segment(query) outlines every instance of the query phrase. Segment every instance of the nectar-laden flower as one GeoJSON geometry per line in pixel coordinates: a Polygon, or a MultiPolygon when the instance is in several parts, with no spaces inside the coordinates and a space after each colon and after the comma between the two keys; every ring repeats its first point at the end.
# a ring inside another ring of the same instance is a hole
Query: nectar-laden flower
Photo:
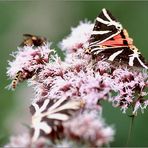
{"type": "Polygon", "coordinates": [[[15,136],[10,137],[10,139],[9,143],[8,143],[3,147],[8,148],[27,148],[31,147],[34,148],[43,148],[47,147],[50,148],[50,147],[54,147],[54,144],[52,143],[51,142],[48,138],[42,137],[37,140],[38,141],[33,142],[31,141],[31,137],[29,133],[23,133],[23,134],[15,136]]]}
{"type": "Polygon", "coordinates": [[[17,136],[14,136],[10,137],[10,139],[9,143],[4,146],[6,148],[11,148],[24,147],[25,148],[26,146],[26,148],[30,146],[31,138],[29,134],[27,133],[22,134],[17,136]]]}
{"type": "MultiPolygon", "coordinates": [[[[34,47],[32,46],[27,46],[19,47],[17,52],[15,52],[11,55],[15,58],[13,61],[9,61],[9,67],[7,69],[7,75],[11,78],[9,79],[14,79],[16,82],[14,83],[19,83],[17,82],[28,79],[33,77],[34,75],[35,74],[43,68],[46,63],[48,63],[48,61],[50,54],[54,51],[50,49],[50,43],[49,45],[48,43],[43,46],[34,47]]],[[[12,88],[13,86],[14,81],[12,81],[12,88]]]]}
{"type": "Polygon", "coordinates": [[[65,135],[66,136],[71,140],[81,141],[81,143],[86,144],[87,144],[90,146],[101,146],[110,143],[112,140],[113,142],[113,137],[115,132],[114,129],[106,125],[103,120],[98,113],[99,112],[93,111],[85,111],[85,112],[74,118],[68,121],[63,123],[65,135]]]}
{"type": "Polygon", "coordinates": [[[112,83],[113,90],[118,93],[117,94],[117,95],[112,98],[113,103],[117,104],[116,105],[116,106],[120,106],[124,113],[128,108],[132,107],[134,108],[133,113],[134,114],[141,108],[141,104],[143,107],[144,102],[148,100],[145,100],[144,97],[148,95],[147,94],[145,91],[146,86],[146,82],[148,78],[145,72],[139,71],[131,71],[126,68],[121,68],[123,69],[117,68],[119,69],[114,70],[113,75],[113,79],[114,83],[112,83]],[[137,105],[138,104],[140,105],[137,105]]]}
{"type": "Polygon", "coordinates": [[[85,43],[89,40],[91,33],[91,32],[93,28],[93,24],[90,22],[80,22],[80,24],[76,27],[71,29],[71,34],[60,42],[60,46],[62,50],[66,51],[68,53],[75,52],[80,48],[82,48],[84,43],[85,43]]]}
{"type": "Polygon", "coordinates": [[[90,64],[84,59],[82,59],[80,63],[76,62],[71,59],[72,60],[68,62],[70,63],[67,63],[57,60],[46,65],[43,70],[39,73],[38,78],[38,79],[34,81],[34,80],[29,83],[33,84],[35,89],[36,95],[35,99],[33,101],[35,102],[41,100],[48,99],[46,98],[55,99],[59,99],[63,98],[70,99],[82,99],[84,100],[86,105],[84,106],[87,108],[100,108],[100,106],[98,103],[99,99],[100,100],[108,99],[107,98],[110,92],[110,88],[108,84],[104,81],[104,77],[98,74],[95,75],[93,70],[90,64]]]}

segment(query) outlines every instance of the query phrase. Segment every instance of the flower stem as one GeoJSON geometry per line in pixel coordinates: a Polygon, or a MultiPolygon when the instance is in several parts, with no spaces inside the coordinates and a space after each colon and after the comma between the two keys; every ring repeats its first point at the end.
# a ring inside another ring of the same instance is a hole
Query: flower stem
{"type": "Polygon", "coordinates": [[[135,117],[135,115],[131,115],[130,117],[131,119],[129,127],[128,136],[126,144],[126,148],[129,144],[130,140],[133,128],[134,121],[135,117]]]}

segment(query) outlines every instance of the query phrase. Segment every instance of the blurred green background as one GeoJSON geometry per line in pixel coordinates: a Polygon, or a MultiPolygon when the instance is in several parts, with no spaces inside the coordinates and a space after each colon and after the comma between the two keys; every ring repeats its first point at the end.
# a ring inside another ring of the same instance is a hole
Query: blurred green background
{"type": "MultiPolygon", "coordinates": [[[[53,42],[52,46],[58,50],[57,43],[70,33],[70,28],[78,25],[81,20],[87,19],[93,21],[100,11],[104,7],[110,10],[118,19],[122,23],[124,27],[128,29],[130,36],[134,38],[134,42],[144,55],[148,61],[148,17],[148,2],[140,2],[134,1],[128,2],[117,2],[119,1],[111,2],[93,2],[85,1],[87,2],[71,1],[15,1],[11,2],[5,1],[0,1],[0,62],[1,66],[0,71],[0,135],[0,146],[1,146],[8,141],[8,137],[13,134],[13,126],[20,116],[22,117],[29,112],[28,108],[29,104],[32,94],[26,94],[23,90],[25,90],[26,84],[22,84],[14,91],[8,91],[7,89],[3,89],[10,83],[6,75],[7,60],[10,60],[11,58],[9,54],[13,51],[15,51],[17,46],[19,45],[22,40],[22,34],[27,33],[39,35],[47,37],[51,41],[53,42]],[[24,103],[24,100],[28,100],[28,103],[24,103]],[[21,111],[23,107],[25,110],[21,111]]],[[[121,113],[119,109],[111,107],[111,105],[106,103],[104,110],[104,115],[107,123],[112,125],[115,127],[116,131],[115,141],[113,142],[111,146],[125,146],[127,138],[130,119],[127,115],[121,113]]],[[[134,123],[134,127],[129,146],[148,146],[148,139],[147,141],[148,133],[148,111],[145,110],[144,114],[139,113],[134,123]]],[[[18,127],[17,131],[18,130],[20,132],[18,127]]]]}

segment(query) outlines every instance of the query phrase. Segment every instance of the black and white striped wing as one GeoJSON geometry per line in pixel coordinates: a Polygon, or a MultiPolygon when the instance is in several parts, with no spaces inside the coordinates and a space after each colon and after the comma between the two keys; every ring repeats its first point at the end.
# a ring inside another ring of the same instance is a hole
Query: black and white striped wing
{"type": "Polygon", "coordinates": [[[60,137],[60,135],[63,131],[62,121],[65,121],[71,118],[76,112],[77,111],[83,107],[84,103],[82,100],[70,100],[63,98],[62,98],[58,100],[54,100],[46,99],[46,100],[35,103],[33,103],[30,107],[30,111],[32,115],[32,142],[34,142],[41,136],[46,136],[50,137],[51,140],[55,140],[55,139],[60,137]]]}
{"type": "Polygon", "coordinates": [[[101,43],[106,41],[110,39],[120,33],[123,28],[121,24],[115,19],[117,18],[114,18],[110,12],[104,8],[96,19],[94,28],[93,29],[89,42],[89,47],[92,48],[90,47],[97,44],[101,44],[101,43]]]}
{"type": "Polygon", "coordinates": [[[141,54],[135,46],[134,46],[131,38],[129,38],[127,31],[124,29],[123,28],[121,24],[116,20],[108,10],[104,9],[102,9],[102,10],[98,17],[96,18],[95,25],[92,32],[89,42],[89,45],[87,50],[86,51],[87,54],[87,51],[93,55],[99,55],[104,58],[105,58],[110,61],[124,62],[122,63],[127,64],[130,66],[144,67],[144,68],[148,69],[147,65],[148,65],[145,61],[144,57],[141,54]],[[107,40],[109,42],[110,40],[110,44],[106,45],[107,40]],[[117,38],[118,36],[118,40],[117,38]],[[120,38],[120,42],[119,40],[120,38]]]}
{"type": "Polygon", "coordinates": [[[121,47],[111,48],[107,48],[103,51],[98,54],[103,57],[105,54],[105,58],[110,61],[114,61],[119,63],[121,64],[125,64],[131,66],[142,67],[146,69],[148,69],[147,64],[148,66],[148,64],[145,60],[145,58],[140,54],[142,53],[138,52],[137,47],[136,49],[135,45],[133,49],[131,49],[128,47],[121,47]]]}

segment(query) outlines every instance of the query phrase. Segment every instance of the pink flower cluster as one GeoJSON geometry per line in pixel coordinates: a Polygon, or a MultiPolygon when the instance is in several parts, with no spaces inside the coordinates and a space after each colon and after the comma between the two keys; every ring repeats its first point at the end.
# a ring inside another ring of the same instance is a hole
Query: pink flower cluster
{"type": "Polygon", "coordinates": [[[86,111],[74,118],[73,119],[66,122],[64,124],[65,131],[64,131],[66,136],[70,139],[72,140],[74,139],[79,141],[80,139],[82,143],[87,144],[87,142],[92,144],[90,145],[93,146],[101,146],[105,144],[108,144],[108,141],[112,141],[113,139],[114,130],[110,127],[106,126],[104,122],[100,117],[97,111],[93,110],[94,111],[86,111]],[[81,119],[83,116],[83,120],[81,119]]]}
{"type": "Polygon", "coordinates": [[[52,51],[46,43],[44,46],[34,48],[29,46],[25,46],[15,53],[15,59],[13,62],[9,62],[9,67],[7,73],[10,78],[14,78],[18,71],[22,71],[23,75],[23,80],[28,80],[33,87],[35,92],[35,96],[31,104],[30,108],[32,116],[32,122],[31,126],[32,130],[31,139],[28,143],[28,145],[36,145],[39,138],[43,138],[42,142],[44,143],[45,138],[53,143],[49,146],[58,146],[61,144],[63,146],[72,146],[75,142],[83,146],[103,146],[113,141],[113,137],[115,132],[113,128],[106,125],[102,117],[102,112],[105,108],[101,105],[101,101],[111,101],[114,107],[120,107],[124,114],[128,108],[133,108],[132,113],[135,116],[140,108],[142,111],[148,106],[148,100],[144,98],[147,96],[146,88],[148,87],[148,76],[144,70],[131,68],[123,65],[115,65],[98,56],[97,58],[92,57],[92,55],[86,54],[84,50],[87,46],[89,38],[90,37],[93,25],[89,22],[81,22],[79,26],[71,30],[72,32],[67,38],[60,42],[60,46],[63,51],[66,51],[65,59],[63,62],[58,55],[52,51]],[[58,138],[62,142],[59,144],[57,141],[58,138]]]}
{"type": "Polygon", "coordinates": [[[44,44],[46,45],[41,47],[35,48],[32,47],[34,46],[30,46],[18,47],[18,51],[15,52],[11,55],[16,59],[11,62],[10,60],[9,63],[9,67],[7,69],[7,74],[11,79],[15,79],[16,75],[20,72],[21,72],[20,81],[28,79],[33,77],[34,74],[38,71],[44,67],[45,63],[48,63],[48,57],[52,52],[52,50],[49,50],[49,48],[50,44],[44,44]]]}
{"type": "MultiPolygon", "coordinates": [[[[92,28],[92,24],[89,22],[82,23],[82,21],[79,26],[75,28],[73,28],[73,32],[65,39],[60,43],[62,49],[67,50],[66,58],[66,62],[70,62],[70,63],[82,60],[82,59],[86,61],[84,67],[86,66],[87,68],[91,67],[89,71],[89,73],[92,69],[92,75],[90,74],[91,78],[90,82],[93,85],[89,84],[88,85],[90,87],[95,84],[101,81],[103,85],[100,86],[97,84],[103,91],[100,91],[99,96],[96,92],[95,95],[91,94],[91,98],[93,96],[100,101],[101,98],[106,99],[112,102],[114,107],[120,107],[124,114],[125,113],[127,112],[125,111],[131,107],[133,108],[133,110],[132,114],[136,115],[138,110],[139,109],[144,110],[147,106],[147,102],[148,102],[146,98],[147,96],[146,88],[148,87],[148,77],[147,72],[143,69],[131,67],[128,67],[128,65],[116,65],[107,61],[98,55],[99,56],[94,59],[90,55],[86,55],[84,52],[84,48],[86,48],[88,43],[89,37],[91,33],[92,28]],[[110,92],[115,92],[115,96],[109,95],[112,93],[110,92]],[[77,55],[77,59],[73,60],[74,55],[77,55]],[[85,42],[81,40],[82,36],[84,36],[85,42]],[[73,42],[69,44],[69,40],[73,40],[73,42]],[[81,36],[80,40],[78,42],[77,39],[81,36]],[[81,44],[82,46],[78,46],[76,45],[81,44]],[[71,49],[75,49],[76,50],[71,50],[71,49]],[[75,48],[73,47],[77,47],[77,49],[75,48]]],[[[90,99],[91,103],[94,99],[90,99]]],[[[86,88],[88,86],[86,85],[85,85],[86,88]]]]}
{"type": "Polygon", "coordinates": [[[60,44],[59,44],[62,50],[67,52],[68,53],[76,52],[79,48],[83,48],[84,45],[88,40],[91,34],[91,32],[93,28],[94,24],[90,22],[80,22],[80,23],[76,28],[72,28],[71,30],[71,34],[60,42],[60,44]]]}

